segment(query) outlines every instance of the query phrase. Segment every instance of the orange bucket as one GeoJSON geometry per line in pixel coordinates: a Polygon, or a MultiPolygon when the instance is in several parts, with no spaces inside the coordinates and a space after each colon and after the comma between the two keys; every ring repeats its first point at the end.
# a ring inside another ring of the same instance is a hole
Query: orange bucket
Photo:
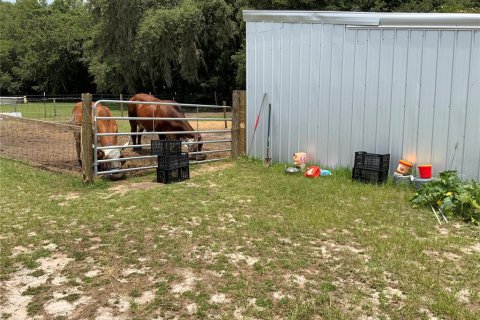
{"type": "Polygon", "coordinates": [[[420,178],[425,179],[430,179],[432,176],[432,165],[418,165],[417,167],[419,174],[420,178]]]}
{"type": "Polygon", "coordinates": [[[409,173],[413,165],[411,162],[404,160],[400,160],[399,163],[398,168],[397,166],[396,172],[401,173],[399,174],[405,175],[409,173]]]}

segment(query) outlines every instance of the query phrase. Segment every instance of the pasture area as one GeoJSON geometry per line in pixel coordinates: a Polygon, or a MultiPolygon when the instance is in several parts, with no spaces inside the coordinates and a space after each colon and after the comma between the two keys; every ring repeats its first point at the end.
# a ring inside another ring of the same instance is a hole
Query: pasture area
{"type": "Polygon", "coordinates": [[[11,160],[0,159],[1,222],[0,227],[0,318],[6,319],[200,319],[480,319],[480,233],[478,227],[457,221],[439,225],[429,210],[412,208],[408,201],[413,196],[413,190],[391,186],[366,185],[351,181],[349,170],[337,170],[333,176],[314,179],[285,175],[281,164],[265,170],[259,161],[242,159],[192,167],[191,179],[178,184],[164,185],[154,183],[153,173],[117,182],[96,181],[92,186],[83,186],[76,177],[39,170],[11,160]]]}

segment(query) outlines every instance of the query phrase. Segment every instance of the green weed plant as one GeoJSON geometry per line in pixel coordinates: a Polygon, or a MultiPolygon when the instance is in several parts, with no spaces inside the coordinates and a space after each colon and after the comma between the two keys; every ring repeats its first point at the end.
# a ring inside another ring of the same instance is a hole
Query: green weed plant
{"type": "Polygon", "coordinates": [[[438,178],[424,185],[410,201],[416,206],[430,206],[442,212],[448,217],[456,216],[480,226],[480,184],[474,180],[466,181],[461,178],[455,170],[449,170],[440,173],[438,178]]]}

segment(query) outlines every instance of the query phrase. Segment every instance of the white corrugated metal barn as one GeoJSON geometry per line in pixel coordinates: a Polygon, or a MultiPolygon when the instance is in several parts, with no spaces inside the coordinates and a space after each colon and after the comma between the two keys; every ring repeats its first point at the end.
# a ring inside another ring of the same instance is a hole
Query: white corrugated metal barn
{"type": "Polygon", "coordinates": [[[292,153],[306,151],[311,162],[330,167],[352,167],[355,150],[391,154],[390,170],[397,166],[399,158],[419,164],[432,164],[435,173],[447,169],[456,169],[469,177],[480,179],[480,14],[424,14],[280,11],[244,11],[247,42],[247,138],[251,156],[265,158],[267,134],[267,107],[263,108],[258,129],[250,146],[255,121],[265,93],[266,104],[272,104],[272,156],[274,161],[292,162],[292,153]]]}

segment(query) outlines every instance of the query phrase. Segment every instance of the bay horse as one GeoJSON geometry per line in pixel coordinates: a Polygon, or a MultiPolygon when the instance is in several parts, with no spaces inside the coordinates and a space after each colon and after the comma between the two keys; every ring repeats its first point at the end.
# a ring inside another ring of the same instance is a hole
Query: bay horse
{"type": "MultiPolygon", "coordinates": [[[[143,93],[137,93],[129,101],[134,101],[145,102],[141,104],[130,104],[128,107],[128,117],[144,117],[167,118],[185,118],[185,114],[179,106],[166,104],[167,105],[155,105],[149,104],[149,102],[176,103],[175,101],[167,100],[161,100],[151,95],[143,93]]],[[[143,120],[129,119],[131,132],[136,133],[144,131],[157,132],[181,131],[190,132],[195,131],[187,120],[143,120]]],[[[197,142],[202,141],[201,135],[197,133],[186,133],[184,134],[159,135],[160,140],[168,139],[177,140],[184,140],[192,142],[197,142]]],[[[201,152],[203,144],[199,143],[197,144],[189,144],[187,147],[189,152],[201,152]]],[[[141,145],[141,134],[131,136],[134,145],[141,145]]],[[[202,160],[206,160],[206,154],[191,155],[189,159],[202,160]]],[[[142,148],[137,146],[132,149],[138,153],[142,148]]]]}

